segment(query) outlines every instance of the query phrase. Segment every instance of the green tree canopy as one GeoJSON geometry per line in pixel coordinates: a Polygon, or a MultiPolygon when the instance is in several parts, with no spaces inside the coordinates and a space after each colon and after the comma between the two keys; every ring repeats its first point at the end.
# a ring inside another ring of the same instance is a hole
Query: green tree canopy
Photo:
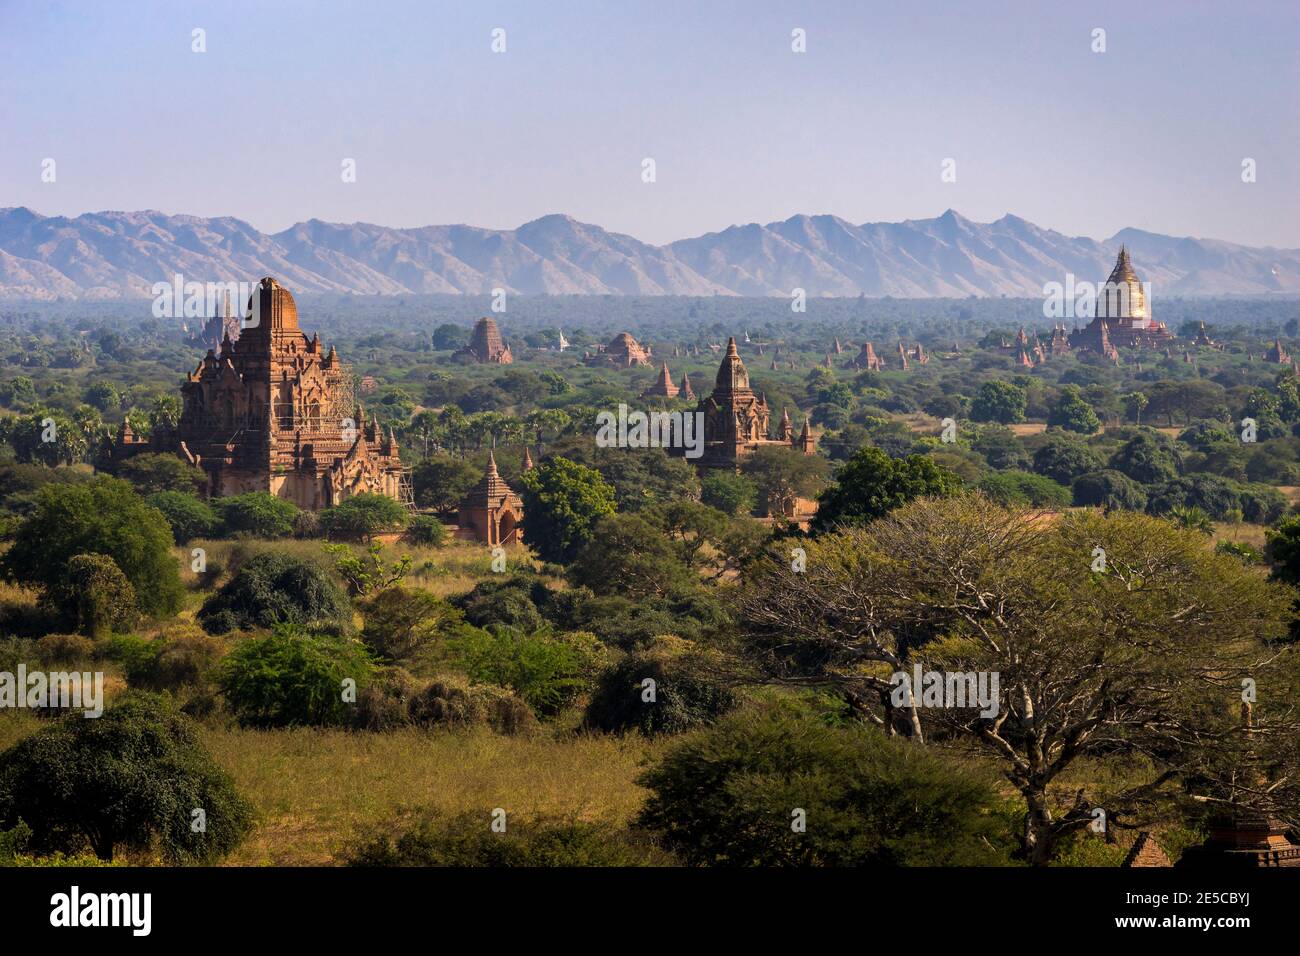
{"type": "Polygon", "coordinates": [[[1143,484],[1152,484],[1172,480],[1178,474],[1177,461],[1168,441],[1162,439],[1155,433],[1145,430],[1136,434],[1121,446],[1111,458],[1109,467],[1123,473],[1133,480],[1143,484]]]}
{"type": "Polygon", "coordinates": [[[475,485],[481,476],[481,471],[462,459],[443,454],[434,456],[417,464],[412,471],[412,485],[416,504],[422,508],[430,508],[437,512],[445,514],[455,511],[461,501],[475,485]]]}
{"type": "Polygon", "coordinates": [[[346,596],[320,565],[286,553],[272,551],[257,555],[249,560],[214,594],[207,599],[198,613],[198,620],[209,633],[224,633],[235,630],[273,627],[277,624],[346,626],[350,620],[351,608],[346,596]]]}
{"type": "Polygon", "coordinates": [[[1004,506],[1025,505],[1039,507],[1066,508],[1072,503],[1072,494],[1070,489],[1042,475],[1019,471],[1008,471],[988,474],[976,486],[993,500],[1004,506]]]}
{"type": "Polygon", "coordinates": [[[220,666],[218,680],[222,693],[241,723],[249,726],[272,727],[299,725],[337,725],[350,723],[355,715],[353,703],[345,698],[345,681],[353,682],[352,689],[361,691],[373,676],[374,667],[363,645],[336,637],[316,634],[291,624],[279,624],[268,635],[243,640],[228,654],[220,666]]]}
{"type": "Polygon", "coordinates": [[[1085,399],[1079,387],[1074,385],[1067,385],[1062,388],[1060,397],[1051,409],[1047,421],[1048,427],[1059,427],[1067,431],[1088,435],[1101,430],[1101,422],[1093,408],[1085,399]]]}
{"type": "Polygon", "coordinates": [[[149,614],[174,614],[180,607],[183,591],[170,528],[164,516],[144,502],[126,481],[99,476],[91,482],[45,486],[37,494],[35,510],[17,529],[13,545],[0,560],[0,570],[9,579],[54,590],[62,581],[69,561],[78,554],[103,554],[111,558],[133,586],[139,608],[149,614]]]}
{"type": "Polygon", "coordinates": [[[212,538],[221,524],[215,510],[207,503],[190,494],[179,491],[160,491],[148,496],[147,503],[162,513],[170,526],[176,543],[183,545],[196,538],[212,538]]]}
{"type": "Polygon", "coordinates": [[[385,495],[365,493],[349,497],[337,505],[323,511],[320,516],[320,525],[331,538],[368,541],[376,534],[405,528],[410,518],[406,509],[396,500],[385,495]]]}
{"type": "Polygon", "coordinates": [[[168,454],[140,454],[127,459],[118,468],[118,476],[130,482],[142,494],[166,491],[185,492],[194,495],[200,495],[206,491],[208,480],[204,471],[187,463],[177,456],[168,454]]]}
{"type": "Polygon", "coordinates": [[[291,536],[294,530],[294,521],[300,511],[293,503],[265,492],[258,491],[214,500],[214,506],[221,519],[224,533],[228,536],[242,536],[262,538],[279,538],[291,536]]]}
{"type": "Polygon", "coordinates": [[[715,471],[704,478],[701,483],[701,502],[732,516],[747,515],[753,510],[757,502],[757,489],[752,481],[744,476],[725,471],[715,471]]]}
{"type": "Polygon", "coordinates": [[[54,591],[55,602],[77,632],[92,638],[102,636],[114,630],[130,626],[136,617],[136,596],[131,584],[110,556],[99,554],[80,554],[70,559],[63,579],[54,591]]]}
{"type": "Polygon", "coordinates": [[[925,456],[912,455],[902,459],[891,458],[879,449],[865,446],[839,468],[834,477],[834,482],[819,496],[819,508],[813,523],[813,531],[825,531],[842,524],[862,524],[883,516],[893,509],[917,497],[943,497],[957,493],[961,486],[960,478],[925,456]]]}
{"type": "Polygon", "coordinates": [[[1068,485],[1081,475],[1100,470],[1103,466],[1103,460],[1096,452],[1083,442],[1065,433],[1049,434],[1046,442],[1033,454],[1033,471],[1064,485],[1068,485]]]}
{"type": "Polygon", "coordinates": [[[698,579],[683,562],[681,554],[660,529],[640,516],[632,514],[614,514],[600,519],[595,525],[590,539],[578,553],[568,568],[569,579],[576,585],[589,587],[596,595],[624,594],[635,599],[651,599],[699,585],[698,579]]]}
{"type": "Polygon", "coordinates": [[[825,459],[815,455],[806,455],[799,451],[783,446],[760,446],[754,453],[746,457],[741,467],[743,476],[752,481],[757,491],[760,507],[772,515],[791,514],[799,498],[813,498],[824,487],[828,464],[825,459]]]}
{"type": "Polygon", "coordinates": [[[965,865],[996,862],[1010,854],[1009,840],[989,819],[996,795],[988,782],[956,770],[940,757],[864,726],[831,727],[812,716],[801,719],[775,712],[758,716],[740,713],[675,744],[639,781],[652,792],[637,822],[663,834],[671,848],[696,865],[762,866],[965,865]],[[1003,843],[1002,853],[991,847],[990,837],[1003,843]],[[801,810],[806,829],[796,830],[801,810]]]}
{"type": "Polygon", "coordinates": [[[1009,424],[1024,421],[1028,402],[1027,391],[1014,383],[998,379],[994,379],[983,383],[971,405],[970,415],[972,420],[978,422],[996,422],[1002,424],[1009,424]]]}
{"type": "Polygon", "coordinates": [[[571,562],[591,538],[598,520],[615,512],[614,488],[594,469],[555,455],[521,477],[519,491],[524,504],[523,533],[526,543],[544,560],[559,563],[571,562]]]}
{"type": "Polygon", "coordinates": [[[1075,480],[1072,487],[1075,505],[1135,511],[1144,510],[1147,504],[1147,494],[1143,486],[1116,470],[1102,470],[1080,476],[1075,480]]]}
{"type": "Polygon", "coordinates": [[[207,750],[191,722],[159,698],[133,693],[106,709],[97,720],[72,715],[39,730],[0,755],[0,828],[13,827],[20,819],[30,827],[38,852],[74,852],[87,844],[99,858],[111,861],[117,848],[156,849],[171,863],[209,862],[233,850],[252,827],[252,810],[207,750]],[[194,828],[196,809],[203,811],[203,829],[194,828]]]}

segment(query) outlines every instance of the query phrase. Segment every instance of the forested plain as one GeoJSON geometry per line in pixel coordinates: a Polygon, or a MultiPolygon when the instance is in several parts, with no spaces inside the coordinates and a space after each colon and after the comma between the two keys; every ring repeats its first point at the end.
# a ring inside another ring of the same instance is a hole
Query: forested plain
{"type": "Polygon", "coordinates": [[[1282,298],[1156,300],[1157,315],[1177,337],[1169,350],[1053,354],[1029,368],[1016,362],[1016,334],[1048,344],[1055,323],[1036,300],[811,299],[800,312],[783,299],[512,296],[498,313],[488,297],[298,297],[299,321],[351,365],[359,401],[397,436],[412,479],[415,511],[367,495],[315,514],[262,494],[208,499],[203,474],[172,455],[141,455],[113,477],[95,473],[97,449],[127,418],[138,435],[178,420],[181,382],[203,356],[190,339],[205,317],[155,319],[147,302],[0,303],[0,669],[104,672],[108,707],[100,719],[15,708],[0,714],[0,862],[436,865],[1118,865],[1138,832],[1149,831],[1172,860],[1207,837],[1209,818],[1226,807],[1256,809],[1300,825],[1296,584],[1300,584],[1300,377],[1267,350],[1300,351],[1300,301],[1282,298]],[[664,363],[705,399],[730,336],[773,414],[811,422],[817,455],[768,448],[736,471],[703,472],[658,448],[596,448],[596,415],[618,407],[691,411],[695,402],[640,398],[664,363]],[[458,503],[483,475],[490,453],[524,505],[524,544],[500,554],[452,535],[458,503]],[[891,677],[914,670],[999,674],[998,710],[898,705],[891,677]],[[480,315],[497,320],[516,360],[503,367],[455,361],[480,315]],[[621,330],[654,350],[651,365],[621,370],[582,359],[621,330]],[[887,367],[863,371],[850,363],[868,340],[887,367]],[[799,499],[820,502],[807,528],[785,518],[799,499]],[[898,344],[927,354],[900,369],[898,344]]]}

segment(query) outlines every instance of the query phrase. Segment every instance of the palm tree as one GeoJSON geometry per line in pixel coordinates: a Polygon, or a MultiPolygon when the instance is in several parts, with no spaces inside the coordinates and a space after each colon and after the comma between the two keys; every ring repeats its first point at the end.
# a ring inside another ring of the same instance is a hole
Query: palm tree
{"type": "Polygon", "coordinates": [[[1207,535],[1213,534],[1214,528],[1211,518],[1204,510],[1197,506],[1185,506],[1180,505],[1172,507],[1167,517],[1176,525],[1185,530],[1198,531],[1207,535]]]}
{"type": "Polygon", "coordinates": [[[430,447],[431,443],[436,445],[436,439],[440,430],[439,417],[430,411],[426,410],[413,415],[404,430],[406,435],[422,442],[422,460],[428,461],[430,455],[430,447]]]}

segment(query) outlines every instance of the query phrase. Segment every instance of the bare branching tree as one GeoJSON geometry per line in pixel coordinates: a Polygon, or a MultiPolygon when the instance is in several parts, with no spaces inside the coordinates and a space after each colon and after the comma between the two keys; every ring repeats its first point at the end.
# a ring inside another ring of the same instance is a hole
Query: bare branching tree
{"type": "Polygon", "coordinates": [[[1296,714],[1289,704],[1295,655],[1273,642],[1284,634],[1291,593],[1235,560],[1209,551],[1204,538],[1160,520],[1133,513],[1052,515],[1005,510],[975,496],[957,499],[918,501],[865,528],[846,529],[806,543],[806,568],[782,552],[748,574],[736,603],[743,629],[739,651],[771,681],[841,688],[851,700],[882,702],[876,723],[955,737],[994,757],[1026,803],[1023,849],[1031,863],[1046,864],[1060,838],[1093,822],[1092,809],[1103,800],[1111,820],[1138,807],[1175,780],[1205,801],[1226,801],[1296,819],[1296,714]],[[998,674],[997,712],[987,717],[976,707],[926,707],[911,694],[903,717],[892,710],[892,673],[916,666],[946,672],[998,674]],[[1120,792],[1060,794],[1059,780],[1076,759],[1142,755],[1152,768],[1145,780],[1120,792]],[[1262,695],[1248,734],[1241,727],[1242,682],[1250,679],[1262,695]]]}

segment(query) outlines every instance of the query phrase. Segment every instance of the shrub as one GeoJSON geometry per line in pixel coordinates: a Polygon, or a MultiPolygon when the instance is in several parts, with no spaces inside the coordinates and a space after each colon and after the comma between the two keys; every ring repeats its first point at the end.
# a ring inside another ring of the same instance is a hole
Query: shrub
{"type": "Polygon", "coordinates": [[[493,832],[491,816],[480,812],[445,818],[436,816],[422,821],[395,840],[385,833],[354,849],[347,860],[350,866],[488,867],[618,867],[650,865],[667,862],[668,858],[644,840],[606,824],[545,817],[528,820],[509,819],[505,832],[493,832]]]}
{"type": "Polygon", "coordinates": [[[130,686],[158,691],[174,691],[203,685],[225,652],[225,645],[219,640],[209,636],[193,624],[181,624],[169,629],[156,640],[133,636],[123,636],[113,639],[109,646],[109,656],[120,662],[130,686]]]}
{"type": "Polygon", "coordinates": [[[417,546],[430,547],[441,547],[447,539],[447,530],[440,520],[431,515],[416,515],[411,520],[407,528],[406,534],[409,541],[417,546]]]}
{"type": "Polygon", "coordinates": [[[701,502],[731,516],[746,515],[752,512],[757,502],[757,489],[752,480],[744,476],[723,471],[707,475],[701,482],[701,502]]]}
{"type": "Polygon", "coordinates": [[[52,594],[55,603],[68,621],[82,634],[88,637],[98,637],[115,630],[130,626],[136,615],[136,597],[132,585],[110,556],[99,554],[79,554],[70,559],[63,579],[52,594]]]}
{"type": "Polygon", "coordinates": [[[517,573],[506,577],[491,577],[478,583],[471,591],[451,599],[451,603],[463,612],[466,621],[473,626],[483,628],[499,625],[530,631],[542,630],[546,623],[538,604],[545,603],[549,596],[544,582],[535,575],[517,573]]]}
{"type": "Polygon", "coordinates": [[[1056,849],[1051,865],[1061,867],[1084,867],[1089,868],[1122,866],[1128,850],[1116,844],[1108,843],[1102,838],[1089,833],[1072,833],[1063,839],[1060,846],[1056,849]]]}
{"type": "Polygon", "coordinates": [[[58,664],[68,664],[91,660],[95,655],[95,643],[82,635],[72,634],[48,634],[37,641],[37,657],[43,665],[58,664]]]}
{"type": "Polygon", "coordinates": [[[214,508],[192,495],[177,491],[161,491],[150,495],[147,499],[148,504],[161,512],[167,521],[177,544],[185,544],[196,538],[210,538],[217,532],[220,523],[214,508]]]}
{"type": "Polygon", "coordinates": [[[987,863],[1007,858],[984,841],[1001,838],[987,814],[995,795],[988,785],[955,770],[935,754],[912,743],[888,738],[872,727],[831,727],[818,720],[780,714],[735,714],[671,747],[660,763],[639,779],[652,793],[639,818],[638,824],[663,833],[669,845],[694,864],[779,866],[936,865],[987,863]],[[793,831],[794,808],[805,811],[806,832],[793,831]]]}
{"type": "Polygon", "coordinates": [[[553,715],[574,701],[577,696],[589,689],[606,651],[594,635],[579,632],[554,636],[547,632],[527,633],[504,627],[491,632],[463,626],[448,644],[459,664],[473,682],[493,684],[512,689],[541,716],[553,715]]]}
{"type": "Polygon", "coordinates": [[[414,680],[407,672],[399,668],[386,668],[376,673],[371,681],[358,693],[354,719],[355,725],[362,729],[378,732],[390,730],[410,722],[410,707],[417,690],[414,680]]]}
{"type": "Polygon", "coordinates": [[[1002,506],[1028,505],[1038,507],[1064,508],[1070,505],[1072,498],[1071,490],[1043,475],[1019,471],[992,473],[979,481],[977,488],[1002,506]]]}
{"type": "Polygon", "coordinates": [[[34,660],[40,660],[39,643],[36,639],[13,637],[0,639],[0,670],[11,672],[16,671],[19,664],[29,664],[34,660]]]}
{"type": "Polygon", "coordinates": [[[323,511],[320,515],[320,526],[331,539],[337,538],[368,542],[374,535],[404,528],[409,520],[409,515],[399,502],[385,495],[366,493],[349,497],[337,505],[323,511]]]}
{"type": "Polygon", "coordinates": [[[207,474],[201,469],[189,464],[175,455],[147,453],[134,456],[125,460],[118,469],[119,476],[136,487],[141,494],[148,495],[157,492],[177,492],[191,494],[201,494],[206,490],[208,483],[207,474]]]}
{"type": "Polygon", "coordinates": [[[690,640],[697,640],[729,623],[726,607],[715,590],[700,588],[690,592],[664,595],[652,604],[619,596],[600,597],[581,602],[574,610],[572,627],[592,632],[606,645],[629,651],[645,645],[660,635],[671,634],[690,640]]]}
{"type": "Polygon", "coordinates": [[[1197,506],[1185,507],[1177,504],[1167,513],[1166,517],[1183,530],[1195,531],[1207,535],[1212,535],[1214,530],[1212,522],[1208,514],[1197,506]]]}
{"type": "Polygon", "coordinates": [[[1238,442],[1237,436],[1228,426],[1221,422],[1203,419],[1191,422],[1178,436],[1178,440],[1201,451],[1210,451],[1214,446],[1238,442]]]}
{"type": "Polygon", "coordinates": [[[528,733],[537,728],[537,720],[529,706],[512,692],[503,688],[487,686],[470,686],[448,678],[441,678],[430,683],[411,698],[408,712],[411,720],[419,725],[458,728],[477,726],[488,726],[497,733],[512,736],[528,733]]]}
{"type": "Polygon", "coordinates": [[[90,482],[44,486],[37,494],[34,512],[19,525],[13,544],[0,560],[0,570],[12,580],[40,585],[50,591],[62,582],[69,562],[78,554],[102,554],[111,557],[133,587],[138,608],[149,614],[173,614],[179,608],[184,594],[169,525],[161,513],[144,502],[126,482],[101,476],[90,482]]]}
{"type": "Polygon", "coordinates": [[[1101,470],[1103,466],[1100,456],[1084,443],[1074,438],[1068,438],[1063,435],[1052,435],[1033,455],[1033,470],[1038,473],[1067,486],[1082,475],[1101,470]]]}
{"type": "Polygon", "coordinates": [[[222,634],[231,630],[265,628],[280,623],[320,626],[324,625],[345,626],[350,623],[351,609],[346,596],[319,565],[282,552],[271,551],[256,555],[241,566],[234,576],[204,603],[198,615],[199,623],[210,633],[222,634]]]}
{"type": "Polygon", "coordinates": [[[1199,473],[1176,478],[1154,488],[1150,494],[1147,509],[1152,515],[1165,515],[1177,507],[1198,507],[1215,520],[1224,520],[1231,512],[1241,510],[1242,501],[1238,486],[1234,482],[1216,475],[1199,473]]]}
{"type": "Polygon", "coordinates": [[[1074,504],[1082,506],[1099,506],[1108,509],[1118,509],[1140,511],[1146,507],[1147,501],[1146,489],[1119,471],[1103,470],[1081,476],[1074,481],[1073,488],[1074,504]]]}
{"type": "Polygon", "coordinates": [[[271,727],[298,725],[339,725],[351,722],[355,715],[352,703],[344,700],[344,680],[353,680],[358,690],[367,684],[375,668],[359,643],[316,635],[292,626],[279,625],[267,636],[243,640],[228,654],[218,670],[218,682],[223,695],[241,723],[248,726],[271,727]]]}
{"type": "Polygon", "coordinates": [[[120,666],[129,686],[136,687],[146,686],[151,680],[155,671],[157,657],[161,647],[161,643],[136,635],[115,635],[106,644],[106,657],[120,666]]]}
{"type": "Polygon", "coordinates": [[[319,515],[315,512],[310,510],[301,510],[294,516],[293,525],[293,537],[300,539],[312,539],[320,536],[322,529],[319,515]]]}
{"type": "Polygon", "coordinates": [[[404,555],[396,561],[389,562],[384,559],[382,544],[371,543],[364,554],[359,554],[351,546],[342,544],[326,544],[323,549],[333,556],[335,570],[346,583],[350,595],[356,597],[375,593],[399,583],[410,570],[412,559],[410,555],[404,555]]]}
{"type": "Polygon", "coordinates": [[[585,713],[584,724],[594,729],[618,732],[637,730],[647,735],[680,733],[711,722],[735,707],[735,694],[710,674],[707,659],[695,652],[691,643],[675,638],[657,638],[646,650],[631,653],[602,673],[585,713]],[[645,684],[645,680],[653,680],[653,696],[645,684]]]}
{"type": "Polygon", "coordinates": [[[221,520],[223,532],[226,536],[240,536],[264,538],[282,538],[292,535],[299,509],[290,502],[265,492],[251,492],[244,494],[219,499],[214,503],[221,520]]]}
{"type": "Polygon", "coordinates": [[[362,606],[364,625],[361,638],[378,657],[391,661],[408,660],[462,621],[461,613],[445,601],[424,591],[411,591],[396,585],[381,591],[362,606]]]}
{"type": "Polygon", "coordinates": [[[234,849],[251,827],[252,811],[208,752],[189,720],[158,698],[131,693],[93,720],[74,715],[36,732],[0,755],[0,829],[12,828],[21,820],[31,828],[30,846],[37,852],[75,852],[87,844],[100,859],[111,860],[117,847],[144,850],[153,846],[170,863],[214,860],[234,849]],[[192,826],[196,807],[204,812],[204,829],[198,832],[192,826]]]}
{"type": "Polygon", "coordinates": [[[1216,543],[1215,548],[1216,553],[1234,556],[1247,565],[1259,565],[1265,563],[1265,558],[1264,554],[1247,543],[1221,540],[1216,543]]]}
{"type": "Polygon", "coordinates": [[[1281,491],[1268,485],[1251,483],[1240,488],[1240,495],[1242,515],[1245,520],[1253,523],[1269,525],[1281,519],[1289,507],[1289,500],[1281,491]]]}

